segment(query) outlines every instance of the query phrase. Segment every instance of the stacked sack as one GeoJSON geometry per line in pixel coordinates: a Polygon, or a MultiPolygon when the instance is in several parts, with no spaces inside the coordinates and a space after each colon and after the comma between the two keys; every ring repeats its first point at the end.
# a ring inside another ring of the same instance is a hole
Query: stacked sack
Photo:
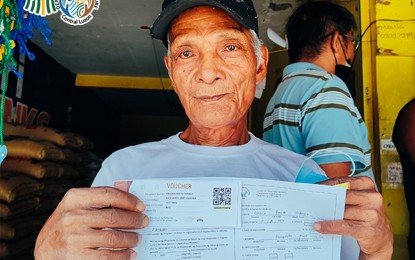
{"type": "Polygon", "coordinates": [[[31,128],[21,125],[5,124],[4,128],[5,144],[8,150],[8,154],[0,167],[0,259],[33,259],[33,251],[37,234],[44,223],[53,211],[67,190],[74,187],[87,187],[91,185],[93,179],[100,168],[102,160],[92,152],[93,143],[81,135],[69,132],[62,132],[49,127],[40,126],[31,128]]]}

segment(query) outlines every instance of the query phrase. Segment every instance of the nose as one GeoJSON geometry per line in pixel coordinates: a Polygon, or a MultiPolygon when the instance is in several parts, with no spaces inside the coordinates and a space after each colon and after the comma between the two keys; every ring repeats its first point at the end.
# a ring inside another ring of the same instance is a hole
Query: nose
{"type": "Polygon", "coordinates": [[[208,54],[204,54],[200,56],[198,66],[198,71],[196,76],[198,82],[208,84],[212,84],[216,82],[217,80],[224,79],[225,76],[223,72],[223,68],[224,64],[222,61],[221,57],[216,53],[210,53],[208,54]]]}

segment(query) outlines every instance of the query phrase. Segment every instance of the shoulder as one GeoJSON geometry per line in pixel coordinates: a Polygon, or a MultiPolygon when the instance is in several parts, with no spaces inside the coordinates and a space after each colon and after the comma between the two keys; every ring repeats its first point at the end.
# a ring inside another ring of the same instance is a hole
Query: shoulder
{"type": "Polygon", "coordinates": [[[415,138],[414,131],[411,130],[415,128],[415,98],[405,104],[400,110],[396,119],[392,135],[392,139],[395,143],[395,145],[404,147],[409,145],[415,138]]]}
{"type": "Polygon", "coordinates": [[[296,63],[293,63],[285,67],[284,70],[282,84],[289,85],[291,89],[293,85],[297,89],[302,89],[310,95],[314,93],[317,94],[321,92],[323,93],[329,91],[336,91],[343,94],[345,96],[351,97],[350,93],[346,85],[340,78],[333,74],[328,72],[322,68],[312,63],[304,62],[300,62],[296,63]]]}
{"type": "Polygon", "coordinates": [[[263,152],[265,154],[267,154],[275,158],[278,158],[278,160],[288,160],[297,162],[301,163],[307,158],[305,155],[299,154],[280,146],[260,139],[254,136],[252,140],[254,141],[263,152]]]}
{"type": "Polygon", "coordinates": [[[104,160],[104,164],[113,161],[120,161],[118,160],[124,161],[133,160],[131,159],[137,160],[137,158],[143,158],[145,161],[145,158],[153,156],[155,153],[159,153],[162,151],[170,148],[170,140],[175,138],[177,136],[175,135],[163,140],[144,143],[139,144],[126,147],[118,150],[114,152],[104,160]]]}
{"type": "Polygon", "coordinates": [[[415,98],[408,102],[403,106],[398,114],[397,120],[399,120],[402,118],[403,121],[410,120],[413,118],[415,118],[415,98]]]}
{"type": "Polygon", "coordinates": [[[408,102],[402,107],[398,113],[395,124],[394,131],[394,132],[401,131],[401,127],[403,129],[412,129],[412,128],[408,126],[415,124],[415,98],[408,102]]]}
{"type": "Polygon", "coordinates": [[[326,176],[324,172],[315,161],[311,159],[304,155],[296,153],[292,151],[274,144],[268,143],[264,141],[257,141],[261,144],[262,148],[260,153],[261,161],[268,162],[268,166],[272,169],[277,169],[278,177],[279,179],[283,178],[280,176],[292,176],[288,179],[294,180],[297,182],[314,183],[318,181],[326,179],[326,176]]]}

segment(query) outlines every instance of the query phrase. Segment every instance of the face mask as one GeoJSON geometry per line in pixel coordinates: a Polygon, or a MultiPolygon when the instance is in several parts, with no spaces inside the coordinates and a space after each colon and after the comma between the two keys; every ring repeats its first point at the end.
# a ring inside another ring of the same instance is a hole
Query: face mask
{"type": "Polygon", "coordinates": [[[329,178],[323,173],[315,169],[315,168],[311,163],[310,165],[310,160],[315,157],[316,158],[320,157],[333,156],[334,154],[343,155],[350,161],[352,167],[351,172],[348,176],[350,177],[354,175],[356,168],[355,162],[354,161],[349,154],[347,154],[341,151],[335,149],[328,148],[320,150],[314,152],[308,157],[305,160],[302,164],[296,178],[295,182],[306,183],[315,183],[323,181],[329,178]]]}
{"type": "Polygon", "coordinates": [[[352,97],[355,97],[356,93],[355,82],[355,74],[350,64],[350,60],[348,59],[345,65],[336,64],[335,69],[335,75],[339,77],[346,85],[347,86],[352,97]]]}

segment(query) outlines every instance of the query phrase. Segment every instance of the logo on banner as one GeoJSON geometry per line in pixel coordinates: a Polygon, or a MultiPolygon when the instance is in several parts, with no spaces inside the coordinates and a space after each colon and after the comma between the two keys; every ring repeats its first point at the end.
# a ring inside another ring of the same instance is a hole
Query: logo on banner
{"type": "Polygon", "coordinates": [[[44,17],[55,13],[61,10],[61,20],[68,24],[76,26],[85,24],[91,21],[93,18],[92,12],[99,9],[100,0],[27,0],[24,6],[24,10],[25,10],[36,15],[44,17]]]}

